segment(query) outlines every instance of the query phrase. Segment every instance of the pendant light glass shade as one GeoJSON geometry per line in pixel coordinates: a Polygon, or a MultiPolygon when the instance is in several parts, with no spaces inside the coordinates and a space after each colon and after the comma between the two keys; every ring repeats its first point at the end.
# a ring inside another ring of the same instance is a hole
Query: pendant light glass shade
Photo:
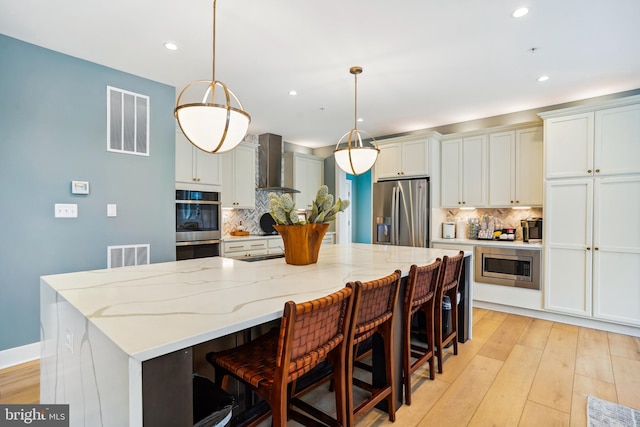
{"type": "Polygon", "coordinates": [[[364,132],[353,129],[342,136],[334,152],[335,161],[341,169],[346,172],[353,175],[359,175],[369,170],[376,162],[379,151],[375,146],[365,146],[363,142],[361,133],[364,132]],[[339,148],[343,141],[348,135],[348,140],[345,147],[339,148]]]}
{"type": "Polygon", "coordinates": [[[174,114],[185,137],[196,147],[206,152],[213,153],[222,153],[233,149],[244,139],[251,119],[250,115],[244,111],[241,103],[232,91],[222,82],[215,80],[215,35],[216,13],[216,0],[213,1],[213,58],[212,81],[201,80],[190,83],[183,89],[178,97],[174,114]],[[190,96],[195,102],[189,100],[190,96]]]}
{"type": "Polygon", "coordinates": [[[362,133],[368,134],[357,129],[357,75],[362,73],[362,67],[355,66],[350,68],[350,73],[355,76],[355,97],[354,120],[354,128],[348,132],[344,134],[338,142],[334,151],[334,157],[339,167],[348,174],[357,175],[364,173],[373,167],[379,154],[379,150],[375,144],[375,138],[369,135],[370,139],[369,145],[366,145],[362,137],[362,133]]]}

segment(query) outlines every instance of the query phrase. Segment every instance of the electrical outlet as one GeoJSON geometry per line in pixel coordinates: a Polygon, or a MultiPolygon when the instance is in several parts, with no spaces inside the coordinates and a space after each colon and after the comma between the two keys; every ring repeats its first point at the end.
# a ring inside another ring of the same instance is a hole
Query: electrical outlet
{"type": "Polygon", "coordinates": [[[55,209],[54,214],[55,218],[78,218],[78,209],[77,204],[55,204],[55,209]]]}
{"type": "Polygon", "coordinates": [[[73,353],[73,333],[67,329],[65,333],[65,345],[70,352],[73,353]]]}

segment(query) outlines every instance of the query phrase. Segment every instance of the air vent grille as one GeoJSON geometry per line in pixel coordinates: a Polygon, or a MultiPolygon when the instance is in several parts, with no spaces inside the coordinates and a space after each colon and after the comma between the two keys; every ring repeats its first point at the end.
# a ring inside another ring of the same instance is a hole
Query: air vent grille
{"type": "Polygon", "coordinates": [[[107,262],[108,268],[115,268],[127,266],[144,265],[149,264],[150,244],[143,244],[141,245],[108,246],[107,251],[107,262]]]}
{"type": "Polygon", "coordinates": [[[120,89],[107,86],[107,93],[107,151],[149,156],[149,97],[120,89]]]}

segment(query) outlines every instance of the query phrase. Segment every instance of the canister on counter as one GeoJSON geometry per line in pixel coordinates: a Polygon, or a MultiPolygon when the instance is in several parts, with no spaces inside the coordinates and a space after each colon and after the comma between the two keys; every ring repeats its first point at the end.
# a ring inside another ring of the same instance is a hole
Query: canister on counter
{"type": "Polygon", "coordinates": [[[461,239],[466,239],[468,238],[467,231],[467,221],[465,220],[457,220],[456,223],[456,238],[461,239]]]}

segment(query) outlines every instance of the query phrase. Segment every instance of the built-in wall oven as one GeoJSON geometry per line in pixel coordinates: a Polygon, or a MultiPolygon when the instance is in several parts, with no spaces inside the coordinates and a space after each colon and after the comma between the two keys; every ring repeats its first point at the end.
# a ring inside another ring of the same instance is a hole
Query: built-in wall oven
{"type": "Polygon", "coordinates": [[[176,259],[180,260],[216,256],[220,256],[220,245],[222,221],[221,196],[219,192],[211,192],[176,189],[176,259]]]}
{"type": "Polygon", "coordinates": [[[475,272],[474,276],[475,282],[517,287],[540,290],[541,281],[541,266],[540,259],[541,251],[533,249],[507,248],[484,246],[475,246],[474,257],[475,272]]]}

